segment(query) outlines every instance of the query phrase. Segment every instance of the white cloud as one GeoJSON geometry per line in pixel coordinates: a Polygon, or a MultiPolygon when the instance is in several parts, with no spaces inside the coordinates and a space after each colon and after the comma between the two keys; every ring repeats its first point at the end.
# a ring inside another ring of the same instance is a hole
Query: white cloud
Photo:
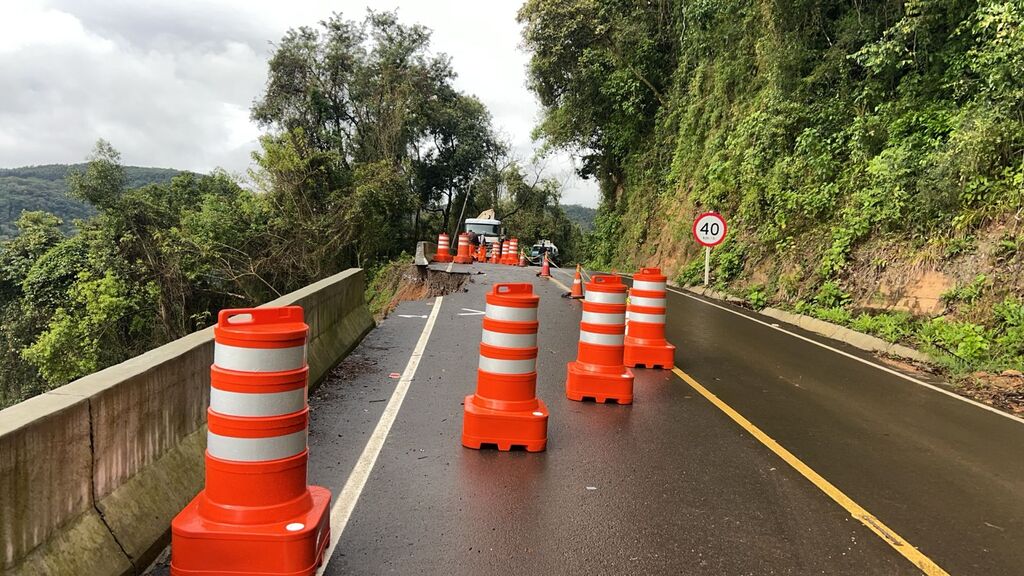
{"type": "MultiPolygon", "coordinates": [[[[99,137],[111,141],[127,163],[207,171],[219,166],[240,174],[247,168],[259,131],[248,119],[248,109],[266,82],[266,61],[275,42],[291,27],[312,25],[336,11],[351,19],[361,18],[367,9],[397,10],[403,23],[418,22],[433,30],[432,48],[451,55],[459,89],[477,96],[491,109],[496,128],[510,138],[517,153],[527,160],[534,154],[529,135],[538,114],[537,103],[525,86],[528,56],[519,50],[518,1],[480,2],[451,0],[415,1],[328,1],[158,0],[143,2],[128,0],[27,0],[0,4],[0,166],[82,161],[99,137]]],[[[576,178],[568,155],[556,155],[545,163],[547,174],[564,183],[563,202],[597,205],[596,185],[576,178]]]]}

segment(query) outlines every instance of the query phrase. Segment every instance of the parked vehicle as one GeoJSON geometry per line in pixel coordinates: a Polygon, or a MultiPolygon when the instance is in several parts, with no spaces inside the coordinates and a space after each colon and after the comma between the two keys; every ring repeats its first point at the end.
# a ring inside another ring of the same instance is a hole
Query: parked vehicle
{"type": "Polygon", "coordinates": [[[557,263],[559,254],[559,251],[556,245],[552,242],[548,240],[540,240],[531,247],[530,254],[530,260],[532,264],[541,265],[542,263],[542,257],[544,253],[548,254],[549,263],[557,263]]]}

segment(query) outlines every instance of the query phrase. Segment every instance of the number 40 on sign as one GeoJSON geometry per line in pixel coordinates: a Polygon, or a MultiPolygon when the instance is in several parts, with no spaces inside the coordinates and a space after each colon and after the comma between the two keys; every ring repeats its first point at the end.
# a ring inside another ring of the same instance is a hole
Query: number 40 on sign
{"type": "Polygon", "coordinates": [[[704,285],[708,287],[710,274],[710,253],[711,247],[721,244],[724,240],[727,232],[727,225],[725,220],[720,214],[713,212],[705,212],[697,217],[694,222],[692,231],[697,242],[705,247],[705,264],[704,285]]]}

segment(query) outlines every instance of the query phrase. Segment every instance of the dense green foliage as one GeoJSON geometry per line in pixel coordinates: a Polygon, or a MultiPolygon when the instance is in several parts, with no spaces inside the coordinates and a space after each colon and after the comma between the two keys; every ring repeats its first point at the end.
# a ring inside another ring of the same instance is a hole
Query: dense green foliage
{"type": "Polygon", "coordinates": [[[854,245],[873,231],[923,235],[971,230],[997,214],[1022,207],[1024,184],[1024,8],[1015,1],[805,2],[766,3],[750,0],[662,1],[639,4],[606,0],[531,0],[521,11],[527,45],[533,52],[530,78],[547,112],[538,132],[553,146],[571,147],[585,153],[588,170],[605,184],[603,210],[610,221],[599,227],[598,242],[610,243],[615,258],[632,257],[645,240],[645,220],[660,195],[682,195],[691,206],[724,211],[759,244],[781,248],[807,232],[828,232],[816,272],[826,279],[841,272],[854,245]]]}
{"type": "Polygon", "coordinates": [[[558,206],[558,189],[553,181],[538,179],[528,182],[521,167],[508,157],[508,146],[494,135],[489,112],[477,98],[460,93],[452,85],[454,74],[448,57],[429,52],[429,31],[420,26],[403,26],[392,13],[371,13],[362,24],[333,17],[316,29],[304,27],[288,32],[269,61],[270,76],[265,94],[253,105],[252,117],[269,130],[257,159],[264,176],[263,187],[282,192],[288,201],[280,207],[296,232],[288,244],[306,244],[307,268],[325,263],[327,255],[344,255],[349,262],[365,265],[394,257],[414,240],[444,231],[455,234],[463,218],[493,207],[499,219],[515,221],[520,228],[510,228],[530,241],[532,232],[521,231],[526,223],[543,222],[558,228],[565,219],[558,206]]]}
{"type": "Polygon", "coordinates": [[[115,363],[210,324],[220,308],[258,304],[354,265],[377,269],[414,247],[415,240],[458,229],[462,218],[491,207],[523,241],[552,236],[569,250],[579,229],[568,221],[558,204],[559,189],[553,181],[526,177],[524,168],[509,158],[506,145],[495,136],[487,109],[475,98],[456,91],[448,58],[431,53],[427,29],[400,24],[393,14],[372,13],[361,23],[335,16],[315,28],[292,29],[274,48],[266,91],[255,100],[251,117],[266,129],[252,174],[256,189],[243,189],[226,174],[143,173],[122,167],[118,152],[102,140],[82,170],[46,166],[16,175],[51,183],[55,191],[66,173],[70,206],[82,207],[80,212],[18,211],[17,234],[0,246],[0,406],[13,403],[115,363]],[[78,219],[69,234],[66,216],[78,219]]]}
{"type": "Polygon", "coordinates": [[[199,230],[207,224],[199,219],[205,202],[212,198],[239,197],[247,194],[222,173],[204,177],[184,172],[168,182],[131,189],[117,153],[102,141],[86,170],[68,176],[70,196],[87,203],[97,214],[78,223],[76,235],[65,235],[58,217],[42,212],[23,212],[17,223],[20,233],[0,249],[0,354],[0,402],[7,404],[109,365],[205,325],[209,312],[232,303],[243,303],[238,283],[226,281],[218,263],[203,264],[199,258],[204,248],[199,230]]]}
{"type": "MultiPolygon", "coordinates": [[[[1024,209],[1024,7],[1019,0],[870,0],[852,3],[799,0],[661,0],[639,3],[616,0],[529,0],[520,12],[526,46],[532,53],[529,78],[546,112],[536,133],[550,146],[574,150],[584,156],[584,173],[598,177],[603,195],[588,255],[596,266],[629,266],[646,260],[658,250],[659,241],[685,239],[694,213],[713,209],[729,215],[732,239],[715,252],[716,279],[726,283],[743,274],[748,262],[766,263],[778,282],[754,297],[763,306],[767,294],[785,293],[787,281],[805,293],[830,282],[842,282],[855,248],[877,237],[912,247],[966,237],[993,221],[1024,209]]],[[[685,253],[680,281],[694,280],[703,264],[691,243],[679,242],[685,253]]]]}
{"type": "MultiPolygon", "coordinates": [[[[87,203],[68,196],[66,178],[69,173],[81,171],[87,167],[83,164],[70,165],[53,164],[0,170],[0,240],[9,239],[17,233],[16,222],[23,211],[43,211],[53,214],[63,221],[62,230],[69,234],[73,229],[73,220],[91,217],[96,213],[87,203]]],[[[133,188],[168,181],[180,172],[176,170],[168,169],[126,166],[125,171],[129,187],[133,188]]]]}
{"type": "Polygon", "coordinates": [[[597,209],[575,204],[561,205],[569,220],[579,225],[583,232],[590,232],[594,227],[597,209]]]}

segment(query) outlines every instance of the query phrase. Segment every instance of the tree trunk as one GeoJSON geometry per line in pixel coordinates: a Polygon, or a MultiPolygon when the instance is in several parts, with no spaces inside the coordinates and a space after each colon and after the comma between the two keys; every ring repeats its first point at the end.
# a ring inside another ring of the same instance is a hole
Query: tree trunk
{"type": "Polygon", "coordinates": [[[443,211],[443,229],[446,233],[449,232],[450,213],[453,197],[452,199],[452,194],[450,191],[446,191],[447,201],[445,207],[443,211]]]}

